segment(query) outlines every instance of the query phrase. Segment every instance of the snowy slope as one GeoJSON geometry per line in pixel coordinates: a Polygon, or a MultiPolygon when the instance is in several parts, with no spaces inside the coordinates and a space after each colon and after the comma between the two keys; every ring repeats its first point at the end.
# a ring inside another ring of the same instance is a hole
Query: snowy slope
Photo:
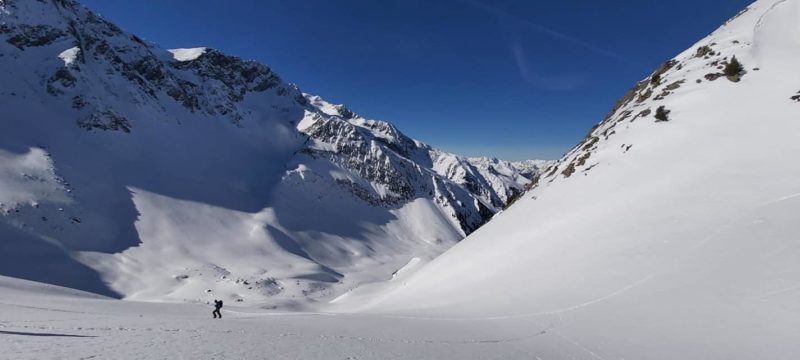
{"type": "Polygon", "coordinates": [[[511,173],[505,181],[483,181],[473,188],[434,169],[435,149],[407,137],[389,123],[362,118],[342,105],[332,105],[283,81],[270,68],[207,48],[161,49],[119,29],[71,0],[25,1],[4,0],[0,14],[0,123],[0,234],[0,274],[44,281],[129,299],[183,301],[202,301],[214,297],[268,306],[301,306],[308,301],[324,300],[361,283],[387,279],[411,259],[431,259],[486,222],[504,205],[492,200],[529,180],[511,173]]]}
{"type": "Polygon", "coordinates": [[[800,2],[793,0],[760,0],[704,39],[690,47],[634,87],[596,128],[513,206],[417,272],[378,292],[365,309],[362,296],[349,303],[346,295],[337,302],[360,310],[475,321],[504,321],[542,334],[536,354],[544,358],[627,359],[790,359],[800,352],[800,189],[800,163],[793,156],[800,152],[800,104],[792,100],[800,88],[797,61],[800,57],[800,2]],[[732,76],[719,75],[735,55],[745,70],[732,76]],[[660,105],[669,111],[666,122],[655,118],[660,105]]]}

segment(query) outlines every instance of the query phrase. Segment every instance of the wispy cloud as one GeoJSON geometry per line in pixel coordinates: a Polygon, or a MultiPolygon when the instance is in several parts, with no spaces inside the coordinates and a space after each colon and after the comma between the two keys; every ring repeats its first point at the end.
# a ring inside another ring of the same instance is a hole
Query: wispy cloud
{"type": "Polygon", "coordinates": [[[603,48],[580,39],[580,38],[552,29],[530,20],[519,17],[491,4],[489,4],[481,0],[460,0],[470,5],[493,15],[503,20],[509,20],[524,27],[563,41],[571,44],[629,65],[637,65],[637,63],[613,51],[603,48]]]}
{"type": "Polygon", "coordinates": [[[534,70],[531,66],[523,47],[519,41],[514,41],[511,45],[511,50],[519,72],[523,79],[527,82],[533,85],[550,90],[570,90],[578,88],[585,83],[585,77],[575,74],[547,75],[534,70]]]}

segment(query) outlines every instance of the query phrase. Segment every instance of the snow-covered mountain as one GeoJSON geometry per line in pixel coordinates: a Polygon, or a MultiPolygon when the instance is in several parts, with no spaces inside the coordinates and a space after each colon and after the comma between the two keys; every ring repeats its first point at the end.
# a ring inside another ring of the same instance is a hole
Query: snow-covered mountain
{"type": "Polygon", "coordinates": [[[190,301],[219,297],[252,303],[299,304],[305,299],[324,299],[363,282],[383,280],[408,262],[425,262],[485,223],[538,173],[537,163],[521,166],[493,160],[474,161],[440,151],[408,137],[387,122],[365,119],[341,105],[333,105],[286,82],[266,66],[206,48],[164,50],[116,27],[72,0],[2,0],[0,4],[0,110],[0,274],[44,281],[131,299],[190,301]]]}
{"type": "Polygon", "coordinates": [[[440,151],[434,150],[430,152],[433,162],[433,168],[437,173],[450,179],[465,188],[471,193],[477,195],[494,210],[502,209],[508,204],[510,200],[522,193],[535,177],[555,162],[546,160],[531,160],[519,162],[513,162],[484,157],[464,157],[440,151]]]}
{"type": "Polygon", "coordinates": [[[522,198],[495,219],[410,276],[400,277],[373,294],[371,306],[363,307],[364,293],[349,294],[336,301],[343,306],[420,317],[481,321],[526,332],[536,358],[624,359],[790,359],[800,353],[800,216],[800,163],[793,157],[800,152],[800,104],[796,101],[800,83],[800,0],[759,0],[708,36],[664,64],[623,96],[607,117],[540,179],[522,198]]]}

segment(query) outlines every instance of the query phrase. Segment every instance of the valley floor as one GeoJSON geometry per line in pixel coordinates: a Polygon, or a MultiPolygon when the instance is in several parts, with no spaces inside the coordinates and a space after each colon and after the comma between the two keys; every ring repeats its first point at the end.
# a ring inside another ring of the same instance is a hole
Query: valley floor
{"type": "MultiPolygon", "coordinates": [[[[211,307],[198,304],[143,303],[108,299],[60,288],[0,276],[0,358],[17,359],[420,359],[453,358],[464,359],[537,358],[536,345],[541,337],[553,336],[536,325],[524,322],[512,324],[508,321],[409,318],[375,315],[304,313],[279,313],[227,306],[223,310],[224,319],[211,319],[211,307]]],[[[575,345],[564,344],[574,350],[577,358],[593,358],[575,345]]]]}

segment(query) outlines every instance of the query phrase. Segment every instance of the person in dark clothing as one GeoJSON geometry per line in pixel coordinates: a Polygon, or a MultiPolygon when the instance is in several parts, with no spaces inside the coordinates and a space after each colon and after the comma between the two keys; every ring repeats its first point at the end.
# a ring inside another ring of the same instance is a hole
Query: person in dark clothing
{"type": "Polygon", "coordinates": [[[223,301],[221,300],[214,300],[215,308],[215,309],[212,313],[213,317],[216,318],[220,318],[221,320],[222,316],[220,310],[221,309],[223,305],[223,301]]]}

